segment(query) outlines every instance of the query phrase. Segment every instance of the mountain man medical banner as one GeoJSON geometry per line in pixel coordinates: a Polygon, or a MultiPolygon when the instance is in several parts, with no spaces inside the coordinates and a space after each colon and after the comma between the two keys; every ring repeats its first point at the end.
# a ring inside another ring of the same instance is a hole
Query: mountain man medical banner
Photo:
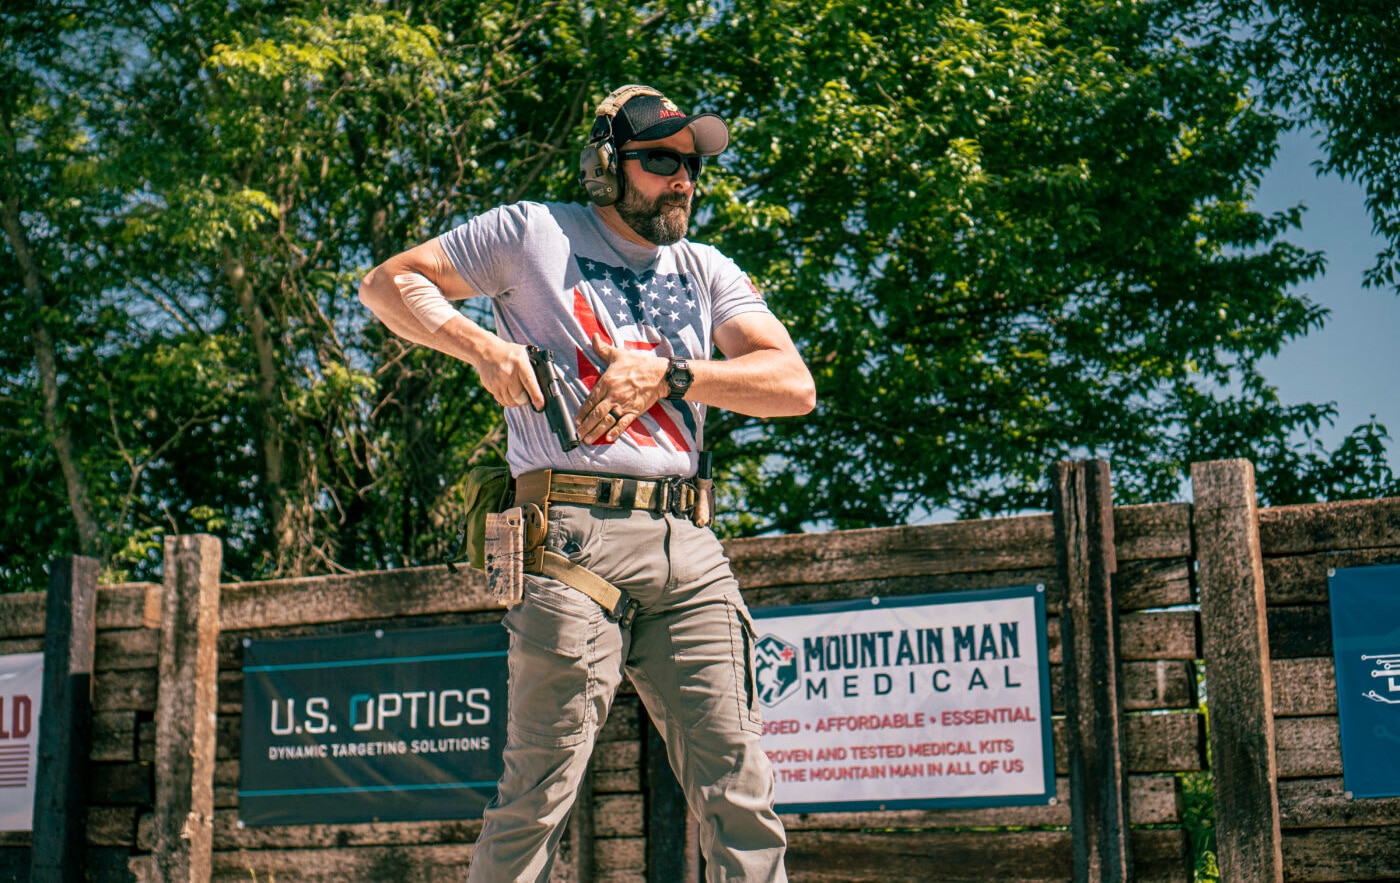
{"type": "Polygon", "coordinates": [[[756,682],[764,718],[763,745],[773,765],[780,813],[1049,803],[1055,797],[1044,587],[1027,586],[945,594],[871,599],[754,609],[756,682]]]}

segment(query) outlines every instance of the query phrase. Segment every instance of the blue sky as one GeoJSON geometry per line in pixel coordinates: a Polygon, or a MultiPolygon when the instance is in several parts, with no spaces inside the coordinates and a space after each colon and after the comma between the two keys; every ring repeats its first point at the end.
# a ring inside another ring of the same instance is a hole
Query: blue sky
{"type": "Polygon", "coordinates": [[[1287,238],[1306,249],[1326,252],[1326,274],[1299,287],[1302,292],[1332,312],[1324,328],[1286,346],[1279,356],[1262,365],[1266,377],[1276,385],[1283,402],[1335,402],[1339,413],[1335,425],[1321,436],[1329,451],[1353,428],[1374,414],[1387,428],[1392,439],[1389,447],[1391,467],[1400,467],[1400,308],[1400,296],[1389,290],[1362,288],[1362,277],[1382,245],[1372,233],[1361,186],[1332,175],[1319,177],[1312,164],[1323,155],[1315,136],[1305,132],[1284,135],[1276,162],[1262,183],[1254,207],[1269,213],[1299,203],[1306,205],[1302,228],[1287,238]]]}

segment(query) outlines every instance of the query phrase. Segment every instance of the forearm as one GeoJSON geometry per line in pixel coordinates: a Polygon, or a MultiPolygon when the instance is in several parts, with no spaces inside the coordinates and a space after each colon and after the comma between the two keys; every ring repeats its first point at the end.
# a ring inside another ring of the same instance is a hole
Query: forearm
{"type": "MultiPolygon", "coordinates": [[[[360,300],[396,335],[468,363],[476,369],[483,385],[502,406],[510,407],[530,402],[542,408],[543,400],[524,346],[508,342],[457,312],[448,302],[438,285],[409,260],[399,256],[372,270],[360,284],[360,300]]],[[[434,265],[431,260],[441,249],[430,246],[425,249],[428,265],[425,269],[449,286],[455,286],[452,292],[459,299],[470,295],[470,290],[456,273],[434,265]]]]}
{"type": "Polygon", "coordinates": [[[804,415],[815,407],[815,390],[809,371],[795,352],[776,349],[759,349],[737,357],[720,360],[689,361],[693,381],[685,399],[747,415],[764,418],[804,415]]]}
{"type": "MultiPolygon", "coordinates": [[[[395,272],[388,264],[374,268],[363,280],[359,289],[360,300],[395,334],[407,340],[445,353],[468,363],[479,369],[498,337],[449,307],[433,319],[417,315],[406,300],[402,283],[409,274],[395,272]]],[[[433,284],[425,277],[418,275],[424,284],[433,284]]],[[[442,298],[444,306],[449,302],[442,298]]]]}

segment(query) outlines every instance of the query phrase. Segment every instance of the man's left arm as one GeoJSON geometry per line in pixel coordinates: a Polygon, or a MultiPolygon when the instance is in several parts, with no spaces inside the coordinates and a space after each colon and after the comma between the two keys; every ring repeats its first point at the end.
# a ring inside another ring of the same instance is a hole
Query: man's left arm
{"type": "MultiPolygon", "coordinates": [[[[694,380],[685,398],[746,415],[764,418],[805,415],[815,407],[816,397],[814,381],[784,325],[769,312],[746,312],[733,317],[714,329],[714,341],[725,360],[700,360],[688,362],[694,380]]],[[[666,391],[663,375],[663,396],[666,391]]]]}
{"type": "MultiPolygon", "coordinates": [[[[800,416],[813,410],[816,398],[814,381],[783,324],[770,313],[756,311],[737,314],[714,329],[714,341],[725,360],[688,360],[693,379],[685,399],[757,417],[800,416]]],[[[595,441],[605,433],[608,441],[615,441],[635,418],[670,393],[665,378],[668,361],[615,347],[595,337],[594,348],[609,366],[583,403],[578,414],[579,435],[587,441],[595,441]],[[614,422],[609,412],[615,410],[623,416],[621,421],[614,422]]]]}

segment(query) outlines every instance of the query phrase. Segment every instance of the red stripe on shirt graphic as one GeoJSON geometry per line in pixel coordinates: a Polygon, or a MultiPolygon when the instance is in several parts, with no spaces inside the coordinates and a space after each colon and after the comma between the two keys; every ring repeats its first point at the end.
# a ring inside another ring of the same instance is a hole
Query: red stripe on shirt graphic
{"type": "MultiPolygon", "coordinates": [[[[574,315],[588,339],[596,335],[611,345],[640,350],[655,350],[660,342],[640,338],[648,328],[656,331],[655,326],[638,323],[634,310],[619,309],[620,323],[616,337],[607,330],[595,311],[588,297],[580,287],[574,287],[574,315]]],[[[646,412],[647,420],[636,419],[627,427],[626,434],[642,446],[658,446],[657,434],[665,438],[676,451],[689,452],[693,446],[694,431],[687,432],[674,421],[659,401],[646,412]]],[[[601,377],[602,368],[594,363],[590,354],[576,348],[577,370],[584,387],[591,391],[601,377]]],[[[615,284],[611,275],[593,281],[595,286],[615,284]]],[[[689,409],[681,406],[682,417],[687,424],[691,423],[689,409]]],[[[628,273],[618,268],[602,268],[613,273],[628,273]]],[[[595,263],[580,261],[585,266],[601,267],[595,263]]],[[[599,439],[597,444],[612,444],[604,439],[599,439]]],[[[677,352],[677,342],[672,342],[672,349],[677,352]]],[[[625,295],[619,298],[625,304],[625,295]]]]}

